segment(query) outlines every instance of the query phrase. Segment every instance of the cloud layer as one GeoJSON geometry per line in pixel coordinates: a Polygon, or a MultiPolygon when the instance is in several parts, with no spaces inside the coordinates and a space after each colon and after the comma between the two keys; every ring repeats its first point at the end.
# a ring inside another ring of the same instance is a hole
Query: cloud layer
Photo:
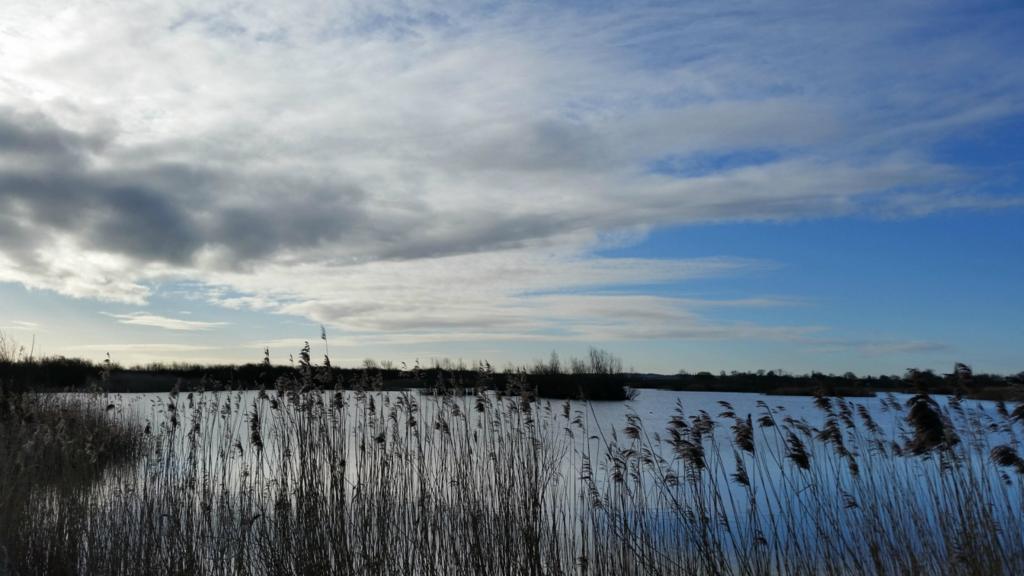
{"type": "MultiPolygon", "coordinates": [[[[717,2],[609,7],[416,2],[320,2],[268,1],[246,8],[230,2],[13,2],[0,33],[0,279],[73,296],[143,305],[158,281],[196,281],[198,293],[218,304],[294,314],[368,333],[517,338],[798,338],[814,328],[709,323],[700,303],[642,293],[594,293],[598,287],[633,286],[748,270],[765,264],[735,260],[651,261],[596,257],[596,249],[642,236],[654,227],[703,222],[813,218],[852,214],[915,215],[937,210],[1020,204],[1021,197],[988,194],[977,173],[932,159],[929,147],[955,131],[1024,111],[1024,71],[1003,52],[1022,18],[1012,7],[984,15],[958,13],[954,2],[906,2],[808,7],[804,2],[717,2]]],[[[166,327],[196,325],[131,315],[120,321],[166,327]]]]}

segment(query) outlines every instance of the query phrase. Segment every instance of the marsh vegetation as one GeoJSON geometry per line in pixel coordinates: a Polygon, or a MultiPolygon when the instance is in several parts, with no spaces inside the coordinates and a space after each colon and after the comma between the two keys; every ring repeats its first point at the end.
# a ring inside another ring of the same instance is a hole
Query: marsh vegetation
{"type": "MultiPolygon", "coordinates": [[[[1019,456],[1024,407],[921,393],[852,399],[824,396],[784,400],[747,393],[649,391],[631,404],[542,399],[524,370],[496,388],[489,365],[435,379],[430,390],[384,391],[385,367],[366,365],[357,378],[339,379],[328,361],[315,366],[304,349],[297,366],[284,373],[261,372],[255,390],[119,395],[106,392],[40,393],[2,382],[0,395],[0,574],[750,574],[1024,574],[1024,460],[1019,456]]],[[[618,369],[599,353],[572,370],[598,378],[618,369]]],[[[554,359],[531,370],[533,376],[560,376],[562,366],[554,359]]],[[[9,363],[29,362],[6,348],[9,363]]]]}
{"type": "Polygon", "coordinates": [[[586,403],[543,401],[519,393],[495,394],[483,385],[470,395],[374,392],[372,376],[354,391],[316,389],[296,377],[267,390],[134,396],[4,394],[0,403],[0,571],[19,574],[1012,574],[1024,572],[1024,522],[1018,437],[1024,409],[915,396],[883,398],[870,406],[839,398],[818,397],[814,418],[754,399],[745,413],[727,401],[688,414],[685,394],[666,421],[651,421],[628,411],[622,423],[597,422],[595,409],[586,403]]]}

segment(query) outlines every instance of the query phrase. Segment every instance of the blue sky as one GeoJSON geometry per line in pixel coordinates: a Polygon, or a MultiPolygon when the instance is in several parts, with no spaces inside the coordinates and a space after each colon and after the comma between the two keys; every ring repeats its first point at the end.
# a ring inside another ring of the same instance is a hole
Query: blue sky
{"type": "Polygon", "coordinates": [[[142,2],[105,4],[50,0],[4,4],[0,38],[0,330],[47,353],[115,359],[127,364],[154,361],[239,362],[259,360],[266,345],[280,363],[327,325],[336,364],[356,364],[366,357],[410,362],[437,357],[522,363],[558,352],[582,355],[591,344],[611,350],[634,369],[649,371],[767,369],[898,374],[910,366],[944,370],[959,360],[986,372],[1018,372],[1022,327],[1020,246],[1024,245],[1024,72],[1016,57],[1024,51],[1024,8],[1018,2],[751,2],[589,3],[361,2],[142,2]]]}
{"type": "Polygon", "coordinates": [[[1020,211],[944,213],[921,218],[893,220],[854,218],[786,223],[707,225],[668,229],[654,233],[645,243],[616,251],[612,254],[657,258],[704,255],[710,250],[776,263],[777,267],[741,278],[715,279],[684,286],[650,286],[648,290],[678,290],[697,297],[739,298],[751,294],[772,294],[792,299],[793,305],[757,310],[720,311],[716,317],[733,321],[744,319],[765,323],[790,323],[831,327],[806,339],[813,351],[801,355],[800,363],[825,369],[837,363],[875,367],[892,373],[913,365],[933,365],[951,357],[968,359],[980,366],[1002,366],[1011,371],[1020,357],[1014,343],[1024,338],[1024,311],[1018,302],[1024,271],[1016,265],[1024,238],[1020,211]]]}

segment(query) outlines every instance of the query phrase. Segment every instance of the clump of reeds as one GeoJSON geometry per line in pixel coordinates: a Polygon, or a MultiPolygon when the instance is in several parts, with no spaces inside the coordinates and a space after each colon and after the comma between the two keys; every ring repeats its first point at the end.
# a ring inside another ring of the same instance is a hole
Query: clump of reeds
{"type": "Polygon", "coordinates": [[[1000,466],[1015,468],[1018,474],[1024,475],[1024,461],[1013,447],[1008,445],[998,445],[991,449],[990,454],[991,460],[1000,466]]]}
{"type": "Polygon", "coordinates": [[[907,403],[909,410],[907,418],[915,433],[906,447],[914,454],[919,455],[935,449],[947,450],[960,441],[948,418],[943,416],[935,400],[925,394],[918,394],[909,399],[907,403]]]}

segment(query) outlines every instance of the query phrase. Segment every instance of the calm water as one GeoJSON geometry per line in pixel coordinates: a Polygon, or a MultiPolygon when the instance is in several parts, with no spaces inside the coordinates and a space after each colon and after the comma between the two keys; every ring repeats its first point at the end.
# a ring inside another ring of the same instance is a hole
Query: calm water
{"type": "MultiPolygon", "coordinates": [[[[856,429],[843,424],[842,435],[861,466],[855,476],[831,445],[812,439],[829,417],[810,397],[737,393],[640,390],[635,400],[623,402],[536,401],[530,417],[558,439],[548,471],[557,479],[551,492],[572,508],[584,492],[580,479],[584,454],[590,455],[595,478],[601,490],[614,486],[610,470],[616,449],[649,449],[665,458],[667,469],[684,470],[668,439],[667,424],[681,412],[688,423],[703,411],[717,422],[712,432],[702,440],[707,465],[697,485],[712,486],[721,497],[719,513],[741,532],[751,526],[768,526],[780,511],[797,518],[813,514],[816,520],[791,525],[785,539],[813,539],[830,518],[856,518],[842,510],[842,499],[861,488],[861,494],[887,494],[888,486],[895,486],[900,498],[920,499],[916,508],[920,513],[911,524],[920,535],[937,534],[944,521],[942,508],[929,501],[927,486],[940,476],[939,457],[891,457],[892,446],[906,444],[908,432],[906,403],[910,394],[847,399],[856,429]],[[784,426],[797,431],[803,426],[810,433],[802,435],[812,463],[809,471],[800,470],[787,460],[784,426]],[[734,418],[746,419],[749,414],[755,424],[756,458],[736,450],[732,443],[734,418]],[[762,461],[753,497],[732,480],[737,467],[735,455],[762,461]],[[633,442],[623,430],[632,415],[644,422],[640,445],[633,442]],[[863,406],[881,430],[877,435],[869,435],[858,411],[863,406]],[[761,428],[756,421],[770,411],[779,426],[761,428]],[[880,457],[865,438],[887,446],[880,457]],[[837,510],[820,507],[821,503],[839,502],[837,510]],[[574,420],[585,423],[582,428],[570,423],[574,420]],[[562,432],[572,428],[571,438],[562,432]]],[[[254,462],[264,462],[275,482],[283,460],[298,468],[296,453],[275,445],[270,434],[265,434],[264,460],[254,459],[247,418],[258,407],[265,425],[275,419],[266,399],[261,400],[256,391],[171,395],[167,394],[121,394],[107,397],[121,414],[151,425],[155,434],[160,434],[169,418],[168,403],[176,403],[180,426],[171,444],[184,448],[194,405],[203,416],[202,443],[214,446],[203,452],[200,474],[214,470],[220,491],[234,492],[254,470],[254,462]]],[[[478,424],[474,395],[442,399],[410,391],[368,393],[362,399],[354,392],[343,392],[343,408],[333,408],[334,392],[320,396],[331,419],[345,419],[347,430],[344,441],[351,459],[357,458],[359,441],[369,402],[377,408],[377,429],[392,407],[413,398],[421,433],[440,438],[434,423],[461,411],[472,430],[478,424]]],[[[1021,497],[1016,482],[1003,495],[999,469],[987,460],[991,446],[1008,441],[1006,431],[998,429],[995,402],[963,401],[955,416],[959,424],[972,423],[961,431],[963,460],[999,490],[1000,513],[1017,514],[1021,497]],[[972,435],[967,429],[985,431],[972,435]]],[[[682,527],[679,513],[660,504],[623,510],[632,519],[643,517],[653,537],[671,539],[682,527]]],[[[458,482],[455,472],[442,468],[447,464],[427,461],[425,474],[458,482]]],[[[517,399],[499,399],[491,394],[495,412],[516,413],[517,399]]],[[[484,477],[490,464],[486,454],[474,453],[472,462],[484,477]]],[[[343,480],[352,486],[358,481],[356,466],[347,466],[343,480]]],[[[639,490],[651,490],[650,502],[665,502],[654,482],[639,490]]],[[[405,416],[399,416],[387,429],[403,430],[405,416]]],[[[852,534],[858,526],[835,526],[840,533],[852,534]]],[[[903,499],[894,504],[898,511],[912,504],[903,499]]],[[[939,404],[947,407],[950,398],[934,397],[939,404]]],[[[694,488],[684,481],[678,485],[681,492],[694,488]]],[[[124,491],[110,490],[111,498],[120,498],[124,491]]],[[[425,469],[406,466],[414,474],[423,474],[425,469]]],[[[174,460],[172,466],[185,466],[184,460],[174,460]]],[[[139,482],[148,476],[140,467],[139,482]]],[[[315,474],[330,474],[330,470],[317,469],[315,474]]],[[[839,401],[833,399],[833,408],[839,412],[839,401]]],[[[905,518],[901,530],[908,531],[905,518]]]]}
{"type": "MultiPolygon", "coordinates": [[[[724,467],[726,475],[733,472],[731,418],[719,417],[729,406],[736,417],[745,419],[749,414],[755,423],[756,443],[773,451],[773,456],[782,461],[785,450],[783,436],[774,428],[757,427],[756,420],[770,409],[780,425],[787,418],[806,424],[816,431],[825,423],[827,414],[815,405],[812,396],[776,396],[746,393],[640,390],[635,400],[624,402],[584,402],[541,399],[534,404],[538,421],[546,421],[563,428],[569,427],[562,415],[568,403],[569,416],[586,422],[587,434],[574,434],[571,448],[566,449],[561,467],[563,475],[570,476],[578,473],[579,455],[587,451],[595,457],[605,453],[609,443],[628,444],[623,429],[630,414],[639,417],[650,445],[670,460],[674,456],[664,441],[669,420],[680,411],[688,418],[703,412],[716,419],[717,423],[707,451],[709,458],[722,456],[715,465],[724,467]]],[[[244,413],[250,412],[259,401],[257,391],[196,393],[191,400],[184,393],[176,398],[182,428],[187,430],[190,404],[209,405],[211,410],[230,401],[235,413],[231,418],[206,418],[216,428],[204,430],[206,438],[230,435],[245,449],[250,445],[244,413]]],[[[896,394],[881,396],[849,399],[855,422],[864,434],[863,423],[857,415],[858,405],[867,408],[888,442],[904,444],[907,438],[906,409],[894,410],[893,405],[905,406],[911,395],[896,394]]],[[[109,398],[125,415],[150,424],[155,433],[168,417],[167,406],[171,399],[167,393],[113,394],[109,398]]],[[[429,422],[435,417],[439,404],[438,398],[415,391],[407,391],[408,396],[417,401],[420,421],[429,422]]],[[[962,404],[965,414],[980,421],[994,414],[995,402],[964,400],[962,404]]],[[[378,408],[396,402],[402,392],[376,392],[366,394],[378,408]]],[[[346,416],[355,421],[355,412],[366,407],[356,401],[355,393],[346,390],[344,394],[346,416]]],[[[475,396],[455,396],[451,402],[473,417],[475,396]]],[[[812,456],[829,451],[828,447],[818,442],[807,442],[812,456]]],[[[982,441],[994,444],[1005,441],[1004,435],[991,431],[982,441]]],[[[936,396],[936,401],[945,407],[948,397],[936,396]]],[[[330,404],[334,393],[324,393],[324,402],[330,404]]],[[[986,456],[987,448],[974,451],[977,455],[986,456]]],[[[355,437],[353,433],[350,447],[354,448],[355,437]]],[[[273,452],[276,447],[268,446],[268,451],[273,452]]],[[[513,398],[502,402],[517,402],[513,398]]],[[[267,410],[265,420],[271,415],[267,410]]]]}
{"type": "MultiPolygon", "coordinates": [[[[680,405],[686,415],[691,416],[703,411],[715,418],[725,410],[721,402],[729,403],[738,417],[746,417],[749,413],[755,419],[764,412],[763,403],[776,412],[780,420],[785,416],[804,421],[814,427],[821,427],[827,415],[814,405],[814,398],[807,396],[785,396],[729,392],[682,391],[642,389],[634,400],[622,402],[591,402],[569,401],[571,413],[581,413],[609,433],[614,430],[621,431],[628,414],[640,416],[649,432],[662,431],[680,405]]],[[[126,393],[108,395],[118,408],[142,420],[156,422],[163,420],[165,408],[171,397],[166,393],[126,393]]],[[[847,399],[855,407],[861,405],[868,409],[880,427],[896,440],[900,424],[905,422],[906,413],[893,410],[886,406],[888,396],[904,407],[911,394],[891,394],[847,399]]],[[[239,406],[250,407],[257,398],[257,391],[238,392],[208,392],[194,395],[194,400],[240,396],[239,406]]],[[[987,413],[994,412],[995,402],[965,400],[961,403],[966,410],[987,413]]],[[[425,414],[429,414],[435,397],[412,390],[408,392],[418,398],[425,414]]],[[[548,407],[555,413],[562,411],[565,401],[540,399],[536,404],[541,410],[548,407]]],[[[474,398],[469,395],[455,398],[468,411],[472,409],[474,398]]],[[[400,392],[375,392],[369,394],[379,400],[388,397],[395,399],[400,392]]],[[[183,409],[188,406],[188,400],[184,393],[176,399],[183,409]]],[[[945,406],[949,399],[945,396],[933,396],[940,405],[945,406]]],[[[346,402],[352,404],[354,392],[345,391],[346,402]]],[[[717,434],[727,435],[729,430],[723,426],[717,430],[717,434]]]]}

